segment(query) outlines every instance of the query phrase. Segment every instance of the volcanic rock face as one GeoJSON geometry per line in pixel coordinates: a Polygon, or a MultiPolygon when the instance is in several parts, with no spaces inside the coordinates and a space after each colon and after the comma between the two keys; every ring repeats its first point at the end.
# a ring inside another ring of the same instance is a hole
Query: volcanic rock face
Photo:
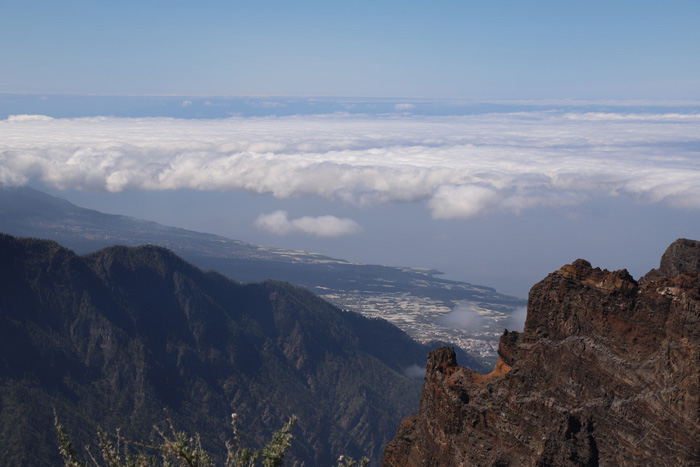
{"type": "Polygon", "coordinates": [[[687,272],[696,272],[700,271],[700,242],[686,239],[678,239],[669,246],[661,258],[660,267],[652,270],[639,280],[640,286],[664,276],[671,277],[676,277],[687,272]]]}
{"type": "Polygon", "coordinates": [[[488,376],[458,366],[452,348],[440,348],[429,353],[425,380],[418,414],[406,418],[385,450],[382,466],[445,466],[498,465],[503,466],[700,465],[700,246],[700,242],[678,239],[664,255],[660,268],[646,275],[640,286],[626,271],[611,272],[593,267],[581,259],[556,271],[531,289],[524,332],[504,332],[500,342],[498,367],[488,376]]]}

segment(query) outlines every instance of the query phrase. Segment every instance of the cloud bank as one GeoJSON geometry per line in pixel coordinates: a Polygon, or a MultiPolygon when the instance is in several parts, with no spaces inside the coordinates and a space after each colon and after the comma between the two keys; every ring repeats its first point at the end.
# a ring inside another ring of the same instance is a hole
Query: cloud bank
{"type": "MultiPolygon", "coordinates": [[[[0,122],[0,185],[20,185],[34,179],[57,188],[100,191],[196,189],[201,190],[240,190],[279,197],[315,196],[361,205],[398,202],[424,202],[435,219],[468,219],[493,213],[518,213],[537,208],[558,209],[581,204],[596,196],[622,196],[644,203],[657,203],[681,209],[700,209],[700,115],[676,113],[590,113],[575,111],[539,111],[459,116],[367,115],[336,114],[287,117],[234,118],[214,120],[188,120],[165,118],[122,118],[102,117],[69,119],[34,116],[13,116],[0,122]]],[[[288,220],[279,224],[311,229],[312,220],[288,220]]]]}
{"type": "Polygon", "coordinates": [[[269,214],[262,214],[256,219],[255,226],[260,229],[278,235],[301,234],[318,236],[319,237],[336,237],[360,233],[362,229],[354,220],[346,218],[340,218],[330,215],[315,217],[306,216],[295,219],[289,219],[286,211],[277,211],[269,214]]]}

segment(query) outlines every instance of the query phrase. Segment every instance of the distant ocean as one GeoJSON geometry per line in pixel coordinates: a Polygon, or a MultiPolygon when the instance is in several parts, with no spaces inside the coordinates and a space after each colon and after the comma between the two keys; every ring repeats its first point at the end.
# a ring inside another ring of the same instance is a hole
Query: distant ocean
{"type": "Polygon", "coordinates": [[[316,97],[241,97],[207,96],[119,96],[36,94],[0,94],[0,120],[14,114],[37,114],[60,118],[67,117],[71,118],[96,116],[198,118],[206,119],[236,116],[249,117],[324,114],[339,113],[376,115],[402,113],[429,116],[451,116],[496,113],[550,111],[584,113],[588,112],[650,114],[668,113],[691,114],[700,114],[700,100],[623,100],[549,99],[545,100],[519,99],[486,101],[457,99],[423,99],[316,97]]]}

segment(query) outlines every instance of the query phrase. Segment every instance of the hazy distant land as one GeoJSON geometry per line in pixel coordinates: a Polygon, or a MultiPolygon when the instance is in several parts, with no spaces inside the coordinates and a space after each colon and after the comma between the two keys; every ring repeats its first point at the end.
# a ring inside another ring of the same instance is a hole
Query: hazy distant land
{"type": "Polygon", "coordinates": [[[261,281],[267,279],[281,280],[305,287],[341,308],[356,311],[366,316],[383,318],[393,323],[420,342],[440,341],[451,342],[478,355],[492,359],[496,356],[498,339],[504,328],[518,329],[522,327],[524,300],[500,294],[492,288],[439,278],[439,271],[414,268],[353,263],[312,253],[251,244],[214,235],[165,226],[152,222],[80,208],[67,201],[27,187],[0,190],[0,230],[8,234],[52,239],[80,253],[87,253],[103,247],[120,244],[129,246],[152,244],[167,247],[199,267],[216,270],[239,282],[261,281]]]}

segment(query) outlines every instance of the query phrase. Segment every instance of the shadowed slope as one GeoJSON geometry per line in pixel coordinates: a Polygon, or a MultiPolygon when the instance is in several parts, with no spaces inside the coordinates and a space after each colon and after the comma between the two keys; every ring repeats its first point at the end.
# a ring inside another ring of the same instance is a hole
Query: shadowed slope
{"type": "Polygon", "coordinates": [[[386,322],[376,322],[336,308],[307,291],[279,282],[240,285],[218,274],[200,270],[160,247],[112,247],[81,257],[53,242],[0,235],[0,398],[0,440],[6,461],[13,465],[43,465],[57,461],[51,409],[55,407],[62,422],[74,439],[93,444],[96,424],[108,430],[121,426],[125,435],[146,439],[153,434],[151,425],[164,419],[162,408],[167,407],[181,428],[200,432],[207,448],[222,452],[221,433],[230,433],[230,413],[236,411],[252,445],[259,443],[292,414],[299,416],[291,457],[311,465],[330,465],[340,454],[378,456],[400,420],[418,400],[420,383],[403,375],[406,367],[422,363],[428,349],[386,322]]]}

